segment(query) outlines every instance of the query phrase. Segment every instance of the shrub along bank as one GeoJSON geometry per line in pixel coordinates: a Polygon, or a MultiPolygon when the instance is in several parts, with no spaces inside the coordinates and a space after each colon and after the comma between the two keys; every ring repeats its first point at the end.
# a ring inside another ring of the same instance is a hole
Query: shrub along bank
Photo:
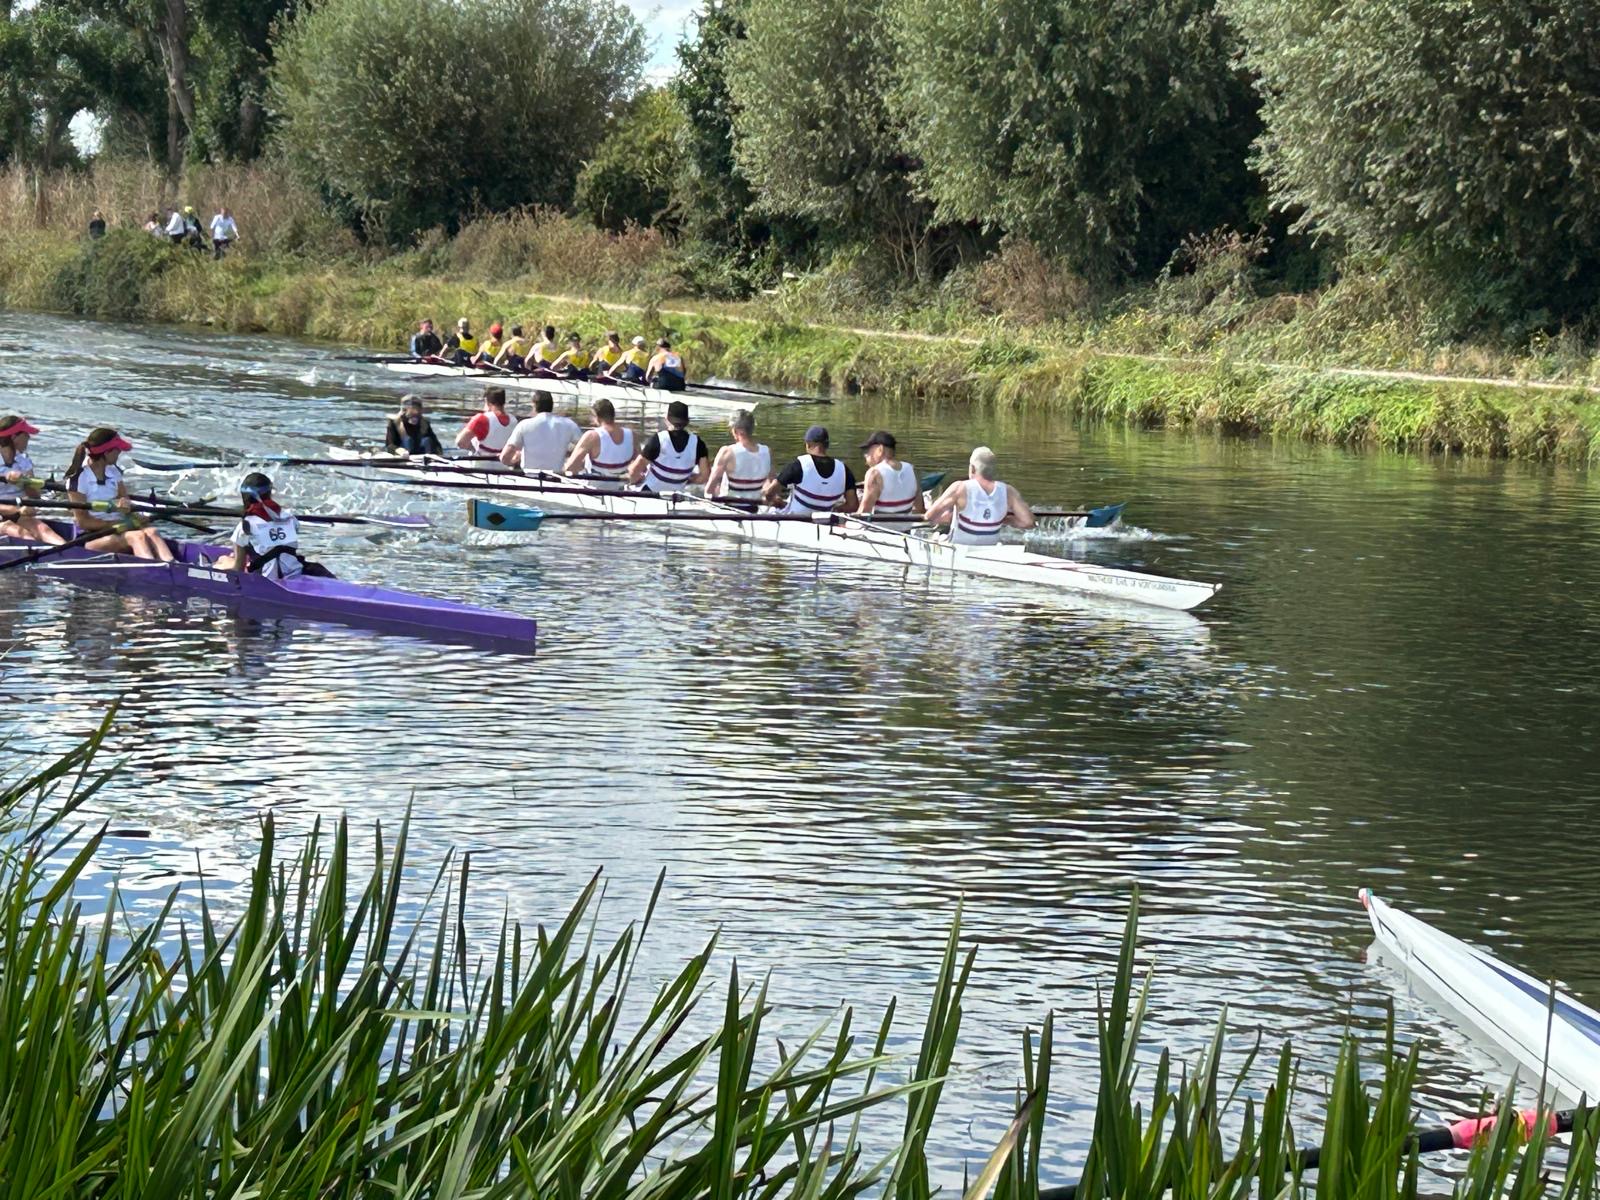
{"type": "MultiPolygon", "coordinates": [[[[1101,319],[1026,322],[968,312],[935,323],[938,333],[824,323],[807,291],[745,303],[675,301],[665,256],[652,234],[600,234],[560,271],[536,231],[469,227],[459,238],[386,259],[309,262],[297,255],[237,256],[221,263],[177,251],[133,229],[90,242],[50,228],[0,242],[0,305],[116,319],[186,322],[392,349],[400,348],[422,314],[446,323],[465,313],[484,326],[493,319],[580,329],[593,339],[605,328],[673,333],[696,373],[735,376],[762,384],[845,393],[860,391],[1058,411],[1103,421],[1241,435],[1279,435],[1347,445],[1583,463],[1600,455],[1600,403],[1582,383],[1447,378],[1335,365],[1342,357],[1312,343],[1309,331],[1323,311],[1277,320],[1270,340],[1261,321],[1237,321],[1218,333],[1215,313],[1126,307],[1101,319]],[[576,279],[604,301],[552,294],[551,281],[576,279]],[[1280,347],[1295,347],[1295,362],[1271,361],[1280,347]],[[521,274],[506,268],[508,261],[530,265],[521,274]]],[[[1342,355],[1344,360],[1414,368],[1435,364],[1386,351],[1342,355]]]]}

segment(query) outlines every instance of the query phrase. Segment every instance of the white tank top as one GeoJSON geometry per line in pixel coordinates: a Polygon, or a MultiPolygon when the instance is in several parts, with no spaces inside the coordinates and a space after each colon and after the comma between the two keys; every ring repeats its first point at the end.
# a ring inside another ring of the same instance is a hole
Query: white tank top
{"type": "Polygon", "coordinates": [[[122,472],[117,466],[109,464],[104,467],[104,483],[97,481],[92,467],[86,464],[75,478],[68,482],[69,491],[78,492],[91,502],[115,501],[122,478],[122,472]]]}
{"type": "Polygon", "coordinates": [[[26,477],[31,477],[34,472],[34,466],[30,457],[23,453],[17,453],[9,466],[0,460],[0,501],[20,498],[23,494],[22,484],[7,481],[3,476],[15,471],[26,477]]]}
{"type": "Polygon", "coordinates": [[[597,453],[589,456],[587,470],[592,473],[615,477],[623,476],[634,457],[634,434],[630,428],[621,428],[621,442],[612,442],[604,429],[597,430],[599,445],[597,453]]]}
{"type": "Polygon", "coordinates": [[[669,432],[663,431],[658,437],[659,452],[656,459],[650,463],[641,483],[648,490],[655,492],[678,491],[683,489],[694,475],[697,463],[695,452],[699,439],[695,434],[689,433],[682,450],[675,449],[669,432]]]}
{"type": "Polygon", "coordinates": [[[509,415],[500,415],[493,413],[487,413],[488,421],[488,432],[474,444],[478,450],[497,454],[505,447],[515,423],[509,415]]]}
{"type": "Polygon", "coordinates": [[[949,539],[952,543],[966,545],[990,545],[998,541],[999,533],[1008,511],[1007,485],[1002,482],[995,482],[993,492],[986,494],[976,480],[968,479],[965,491],[965,502],[955,513],[952,519],[949,539]]]}
{"type": "Polygon", "coordinates": [[[295,552],[298,545],[298,523],[291,510],[284,508],[270,519],[259,515],[246,515],[234,532],[232,540],[236,546],[246,546],[256,560],[267,559],[259,568],[259,573],[267,578],[278,579],[290,578],[302,572],[303,564],[295,552]]]}
{"type": "Polygon", "coordinates": [[[841,460],[834,458],[832,473],[825,478],[818,472],[813,455],[805,454],[797,459],[802,471],[802,479],[792,490],[788,504],[784,511],[788,513],[811,513],[832,511],[842,499],[845,491],[845,467],[841,460]]]}
{"type": "Polygon", "coordinates": [[[724,475],[723,495],[730,498],[758,500],[771,473],[771,452],[766,444],[758,444],[755,450],[746,450],[736,442],[732,448],[732,463],[724,475]]]}
{"type": "Polygon", "coordinates": [[[896,470],[886,462],[881,462],[870,468],[869,474],[880,476],[881,488],[873,513],[894,516],[911,514],[919,492],[919,481],[913,464],[902,462],[896,470]]]}

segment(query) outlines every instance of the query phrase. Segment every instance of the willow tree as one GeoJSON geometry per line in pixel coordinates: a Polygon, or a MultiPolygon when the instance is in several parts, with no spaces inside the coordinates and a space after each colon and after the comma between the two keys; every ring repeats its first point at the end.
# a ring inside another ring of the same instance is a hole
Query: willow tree
{"type": "Polygon", "coordinates": [[[1265,100],[1260,157],[1277,204],[1302,212],[1304,223],[1343,235],[1357,244],[1415,259],[1458,299],[1461,320],[1538,321],[1577,315],[1600,300],[1600,58],[1593,47],[1600,2],[1588,0],[1228,0],[1228,10],[1247,35],[1247,61],[1258,75],[1265,100]]]}
{"type": "Polygon", "coordinates": [[[301,10],[279,39],[271,90],[284,146],[308,181],[352,206],[369,228],[397,240],[434,225],[456,226],[477,207],[500,210],[526,204],[567,204],[579,169],[604,137],[608,116],[636,85],[647,53],[640,25],[619,0],[326,0],[301,10]]]}
{"type": "Polygon", "coordinates": [[[1246,169],[1247,148],[1256,128],[1253,96],[1232,60],[1238,47],[1211,0],[991,0],[953,5],[944,0],[890,0],[890,21],[899,59],[894,101],[920,166],[917,179],[942,219],[976,221],[991,230],[1020,235],[1092,275],[1158,269],[1185,234],[1244,220],[1248,202],[1259,190],[1246,169]]]}

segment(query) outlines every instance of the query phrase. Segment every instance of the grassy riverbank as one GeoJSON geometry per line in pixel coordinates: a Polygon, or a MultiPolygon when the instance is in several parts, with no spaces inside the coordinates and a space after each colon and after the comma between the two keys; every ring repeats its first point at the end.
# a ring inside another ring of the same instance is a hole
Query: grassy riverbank
{"type": "Polygon", "coordinates": [[[0,248],[0,305],[113,318],[202,323],[237,331],[262,331],[386,349],[400,348],[420,314],[448,323],[459,315],[580,329],[592,338],[605,328],[675,335],[694,370],[801,389],[874,392],[1068,412],[1103,421],[1430,452],[1583,462],[1600,457],[1600,372],[1581,344],[1544,342],[1519,354],[1477,347],[1428,345],[1423,319],[1383,309],[1371,279],[1348,280],[1318,297],[1246,296],[1220,267],[1214,280],[1189,275],[1112,306],[1084,306],[1039,263],[983,277],[959,298],[843,295],[839,277],[800,280],[777,294],[739,303],[681,299],[683,279],[659,237],[648,230],[612,235],[548,214],[484,219],[452,239],[432,239],[416,250],[385,258],[364,257],[336,231],[318,226],[319,250],[306,250],[314,211],[295,206],[283,223],[302,231],[269,239],[299,250],[249,251],[220,264],[124,229],[92,244],[58,226],[14,226],[0,248]],[[1012,311],[994,312],[996,288],[1012,311]]]}
{"type": "MultiPolygon", "coordinates": [[[[374,831],[372,857],[355,852],[343,822],[280,855],[270,819],[264,823],[256,869],[234,889],[187,891],[159,910],[104,894],[108,831],[61,838],[62,822],[116,778],[93,767],[110,715],[95,734],[38,776],[0,783],[0,1120],[0,1173],[17,1195],[211,1197],[423,1196],[637,1200],[848,1200],[863,1193],[928,1200],[941,1084],[956,1062],[964,996],[976,959],[954,924],[913,1056],[887,1056],[895,1006],[855,1033],[849,1009],[787,1046],[766,1029],[778,998],[731,966],[723,983],[715,939],[646,997],[633,985],[650,912],[609,947],[592,940],[597,881],[535,933],[505,921],[497,938],[473,940],[467,861],[417,871],[407,860],[407,828],[374,831]],[[104,898],[107,920],[74,895],[104,898]]],[[[1234,1079],[1223,1068],[1224,1024],[1201,1061],[1155,1069],[1142,1029],[1149,993],[1135,969],[1138,896],[1133,896],[1112,986],[1099,995],[1099,1085],[1093,1129],[1063,1129],[1049,1114],[1053,1035],[1049,1013],[1024,1038],[1010,1129],[984,1161],[971,1163],[966,1200],[1030,1200],[1041,1188],[1041,1151],[1054,1141],[1089,1138],[1079,1200],[1243,1200],[1318,1196],[1412,1198],[1419,1194],[1416,1156],[1402,1150],[1415,1125],[1412,1095],[1418,1057],[1385,1047],[1377,1076],[1364,1080],[1357,1045],[1348,1037],[1326,1088],[1322,1138],[1295,1135],[1289,1100],[1302,1081],[1290,1047],[1259,1071],[1248,1056],[1234,1079]],[[1321,1177],[1303,1172],[1297,1146],[1320,1145],[1321,1177]]],[[[1473,1154],[1460,1195],[1595,1197],[1594,1122],[1580,1113],[1562,1183],[1551,1184],[1540,1163],[1556,1151],[1542,1130],[1523,1148],[1520,1122],[1507,1119],[1473,1154]]]]}

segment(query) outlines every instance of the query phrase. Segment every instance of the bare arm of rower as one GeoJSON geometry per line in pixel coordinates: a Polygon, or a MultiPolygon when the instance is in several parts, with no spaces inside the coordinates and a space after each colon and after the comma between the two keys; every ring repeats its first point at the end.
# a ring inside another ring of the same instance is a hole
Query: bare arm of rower
{"type": "Polygon", "coordinates": [[[777,505],[782,502],[784,494],[784,486],[775,478],[769,478],[764,485],[762,492],[762,501],[769,505],[777,505]]]}
{"type": "Polygon", "coordinates": [[[573,474],[582,470],[591,456],[593,450],[598,447],[598,430],[589,430],[582,435],[563,466],[563,473],[573,474]]]}
{"type": "Polygon", "coordinates": [[[641,453],[635,456],[628,469],[626,477],[629,483],[636,484],[642,480],[648,468],[650,461],[641,453]]]}
{"type": "MultiPolygon", "coordinates": [[[[85,509],[74,511],[73,520],[85,532],[92,530],[109,528],[112,523],[85,509]]],[[[68,491],[68,501],[79,504],[85,504],[89,502],[86,494],[75,491],[68,491]]],[[[119,491],[119,501],[123,496],[119,491]]]]}
{"type": "Polygon", "coordinates": [[[711,465],[709,473],[705,483],[705,491],[708,496],[718,494],[732,459],[733,449],[731,445],[720,448],[711,465]]]}
{"type": "Polygon", "coordinates": [[[455,446],[460,449],[469,450],[473,448],[473,435],[470,422],[462,427],[455,440],[455,446]]]}
{"type": "Polygon", "coordinates": [[[927,511],[926,516],[929,523],[938,524],[948,524],[953,514],[964,499],[966,480],[958,480],[948,486],[946,490],[927,511]]]}
{"type": "Polygon", "coordinates": [[[881,495],[882,485],[882,478],[880,472],[872,471],[868,474],[861,492],[860,503],[856,510],[859,515],[869,515],[873,513],[881,495]]]}
{"type": "Polygon", "coordinates": [[[1034,529],[1036,519],[1032,511],[1015,487],[1007,486],[1008,507],[1006,523],[1020,530],[1034,529]]]}
{"type": "Polygon", "coordinates": [[[857,489],[853,487],[846,489],[842,502],[843,506],[843,511],[849,512],[858,508],[859,504],[859,498],[857,489]]]}
{"type": "Polygon", "coordinates": [[[513,442],[509,441],[500,453],[499,460],[505,465],[513,467],[519,466],[521,457],[521,449],[513,442]]]}

